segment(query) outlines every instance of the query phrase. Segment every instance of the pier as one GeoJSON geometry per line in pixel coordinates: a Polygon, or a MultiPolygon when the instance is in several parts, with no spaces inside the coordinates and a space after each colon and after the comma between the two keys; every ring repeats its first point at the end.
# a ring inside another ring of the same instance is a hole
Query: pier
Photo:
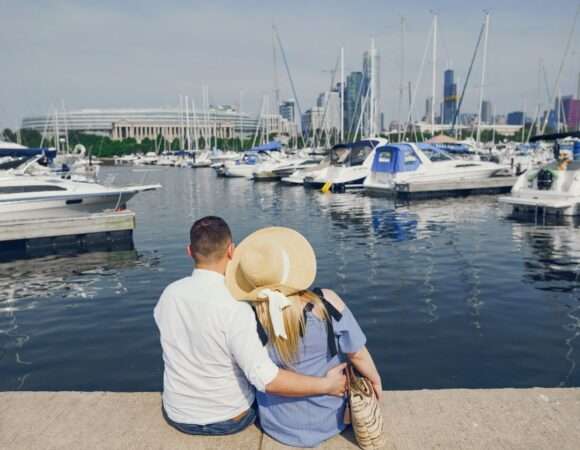
{"type": "Polygon", "coordinates": [[[127,246],[132,247],[132,236],[135,225],[135,213],[128,210],[90,214],[86,215],[45,218],[0,220],[0,260],[6,260],[18,258],[36,257],[71,251],[76,252],[104,250],[125,250],[127,246]]]}
{"type": "MultiPolygon", "coordinates": [[[[580,428],[577,421],[580,416],[580,388],[534,388],[522,389],[390,391],[384,393],[382,405],[385,419],[386,449],[545,449],[576,450],[580,441],[580,428]]],[[[161,393],[61,392],[1,392],[0,397],[0,448],[7,450],[50,449],[129,449],[179,449],[192,448],[200,450],[234,449],[251,450],[255,449],[278,450],[290,448],[275,441],[252,426],[239,434],[222,437],[202,437],[183,434],[168,426],[161,416],[161,393]]],[[[353,450],[358,448],[350,430],[322,444],[319,449],[353,450]]]]}

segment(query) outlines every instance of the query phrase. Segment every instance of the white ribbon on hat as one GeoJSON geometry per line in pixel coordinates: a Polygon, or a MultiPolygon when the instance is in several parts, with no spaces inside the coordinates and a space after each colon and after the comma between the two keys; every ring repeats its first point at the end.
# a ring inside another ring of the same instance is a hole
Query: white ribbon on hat
{"type": "Polygon", "coordinates": [[[275,336],[287,339],[287,338],[283,316],[283,310],[291,305],[292,303],[283,293],[269,289],[263,289],[258,294],[258,298],[264,299],[268,297],[269,305],[269,312],[272,325],[275,336]]]}

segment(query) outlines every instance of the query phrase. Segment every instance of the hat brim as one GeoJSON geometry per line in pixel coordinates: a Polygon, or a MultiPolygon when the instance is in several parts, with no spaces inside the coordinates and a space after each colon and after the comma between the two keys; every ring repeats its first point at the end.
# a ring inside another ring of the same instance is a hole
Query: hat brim
{"type": "Polygon", "coordinates": [[[236,248],[232,259],[227,266],[225,279],[226,285],[233,297],[239,300],[259,300],[258,293],[263,289],[267,288],[280,291],[287,295],[290,295],[308,289],[315,280],[317,267],[315,253],[309,242],[298,232],[289,228],[281,227],[270,227],[256,231],[245,238],[236,248]],[[243,254],[256,244],[264,240],[269,241],[274,240],[287,254],[290,265],[288,279],[281,285],[262,286],[258,287],[250,285],[244,277],[240,268],[240,261],[243,254]]]}

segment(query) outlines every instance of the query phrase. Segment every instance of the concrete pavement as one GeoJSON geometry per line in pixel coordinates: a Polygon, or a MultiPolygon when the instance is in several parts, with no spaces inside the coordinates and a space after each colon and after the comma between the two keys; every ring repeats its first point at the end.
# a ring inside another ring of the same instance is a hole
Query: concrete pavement
{"type": "MultiPolygon", "coordinates": [[[[386,449],[579,449],[580,445],[580,389],[536,389],[455,390],[434,390],[385,392],[383,404],[387,442],[386,449]]],[[[160,393],[58,392],[0,392],[0,450],[52,449],[249,449],[279,450],[291,448],[279,443],[252,427],[239,434],[227,437],[194,437],[183,434],[166,425],[161,415],[160,393]]],[[[340,450],[357,449],[352,433],[348,432],[328,441],[318,448],[340,450]]]]}

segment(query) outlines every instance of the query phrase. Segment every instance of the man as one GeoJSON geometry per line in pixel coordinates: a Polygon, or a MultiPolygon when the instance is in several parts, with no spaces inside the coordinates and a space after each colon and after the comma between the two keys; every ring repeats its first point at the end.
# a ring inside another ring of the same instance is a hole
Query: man
{"type": "Polygon", "coordinates": [[[218,217],[205,217],[195,222],[190,231],[190,244],[186,250],[195,262],[195,269],[192,275],[171,284],[165,289],[154,311],[154,315],[160,334],[164,363],[163,413],[169,424],[186,433],[208,435],[223,435],[239,432],[255,421],[254,390],[251,385],[260,391],[285,396],[344,395],[346,381],[342,365],[330,370],[325,377],[309,377],[278,368],[271,360],[257,333],[255,316],[248,303],[235,301],[226,287],[224,276],[228,263],[233,257],[234,247],[230,230],[224,220],[218,217]]]}

